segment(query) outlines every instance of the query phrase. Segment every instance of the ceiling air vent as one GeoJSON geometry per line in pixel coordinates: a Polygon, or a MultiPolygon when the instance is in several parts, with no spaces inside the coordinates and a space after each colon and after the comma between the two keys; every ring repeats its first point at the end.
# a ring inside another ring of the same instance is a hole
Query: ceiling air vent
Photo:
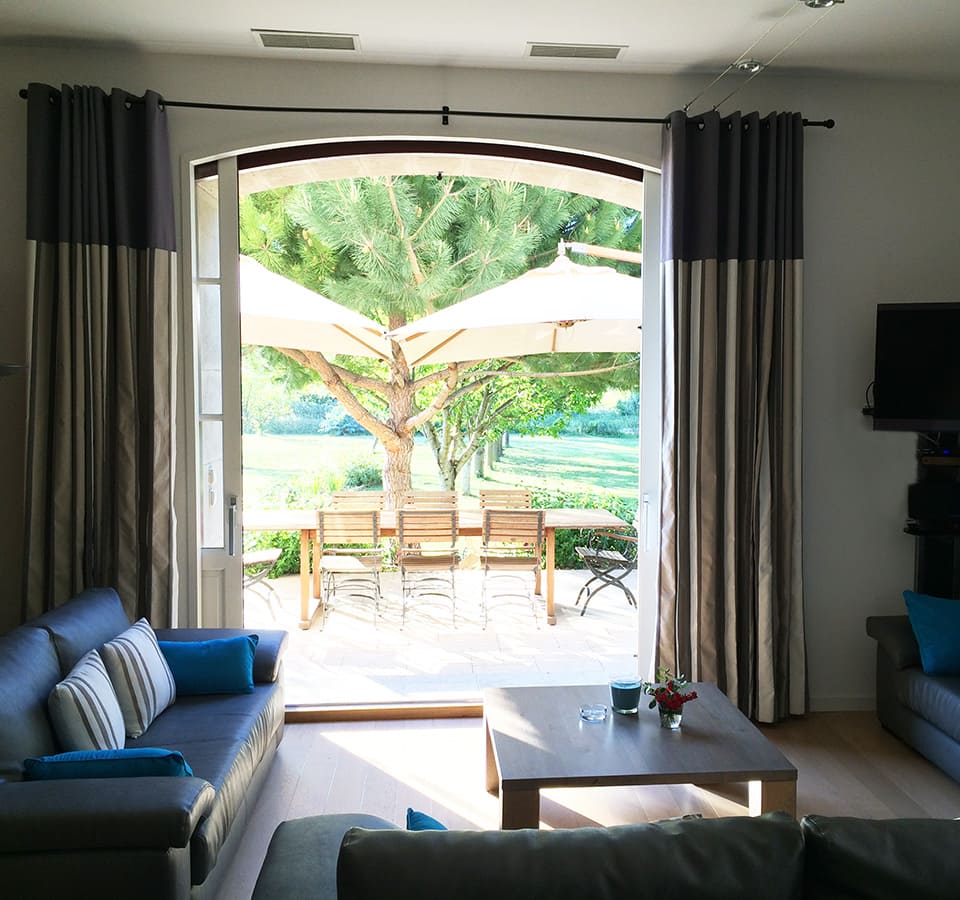
{"type": "Polygon", "coordinates": [[[358,36],[354,34],[339,34],[329,33],[251,29],[258,36],[263,47],[270,49],[298,49],[321,50],[350,51],[355,52],[359,50],[358,36]]]}
{"type": "Polygon", "coordinates": [[[550,58],[608,60],[614,60],[618,58],[620,53],[626,47],[613,45],[586,45],[547,43],[530,43],[528,56],[535,58],[550,58]]]}

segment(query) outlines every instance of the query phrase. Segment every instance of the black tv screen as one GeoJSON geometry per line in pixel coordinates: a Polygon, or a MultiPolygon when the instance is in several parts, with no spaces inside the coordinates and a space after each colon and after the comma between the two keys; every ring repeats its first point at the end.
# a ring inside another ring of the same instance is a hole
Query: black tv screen
{"type": "Polygon", "coordinates": [[[911,431],[960,431],[960,303],[901,303],[879,304],[877,310],[873,416],[875,429],[911,431]]]}

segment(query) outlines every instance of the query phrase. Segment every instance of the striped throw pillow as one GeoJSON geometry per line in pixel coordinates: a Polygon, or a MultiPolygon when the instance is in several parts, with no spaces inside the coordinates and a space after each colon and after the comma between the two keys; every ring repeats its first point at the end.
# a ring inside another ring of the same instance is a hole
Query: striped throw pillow
{"type": "Polygon", "coordinates": [[[65,679],[55,686],[48,697],[48,707],[57,738],[65,751],[121,749],[125,744],[123,715],[102,659],[96,650],[92,650],[81,658],[65,679]]]}
{"type": "Polygon", "coordinates": [[[140,737],[156,717],[176,699],[176,688],[173,674],[159,647],[154,631],[146,619],[141,619],[128,629],[99,649],[122,710],[126,735],[133,738],[140,737]]]}

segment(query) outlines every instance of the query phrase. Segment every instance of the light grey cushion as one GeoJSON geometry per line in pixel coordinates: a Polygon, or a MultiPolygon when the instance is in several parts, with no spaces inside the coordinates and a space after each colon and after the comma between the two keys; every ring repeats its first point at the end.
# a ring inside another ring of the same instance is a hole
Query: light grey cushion
{"type": "Polygon", "coordinates": [[[119,749],[124,747],[125,737],[122,711],[103,662],[95,649],[84,655],[67,676],[53,688],[48,699],[48,707],[56,735],[63,750],[86,750],[119,749]]]}
{"type": "Polygon", "coordinates": [[[121,634],[101,647],[99,651],[107,670],[122,711],[126,735],[135,738],[141,736],[157,716],[176,699],[175,681],[169,666],[158,645],[155,633],[146,619],[141,619],[121,634]]]}

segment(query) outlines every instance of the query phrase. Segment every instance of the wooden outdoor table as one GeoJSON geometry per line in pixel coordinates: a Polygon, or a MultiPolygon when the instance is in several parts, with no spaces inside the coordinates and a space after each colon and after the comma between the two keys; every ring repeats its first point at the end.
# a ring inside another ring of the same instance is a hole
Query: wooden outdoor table
{"type": "MultiPolygon", "coordinates": [[[[313,565],[313,584],[310,575],[311,550],[316,538],[317,522],[316,511],[276,510],[245,511],[243,518],[243,529],[253,531],[300,531],[300,574],[301,604],[300,628],[310,628],[310,599],[320,597],[319,566],[313,565]]],[[[555,604],[555,534],[558,529],[615,529],[629,527],[628,523],[607,510],[599,509],[557,508],[544,510],[546,617],[548,624],[556,625],[555,604]]],[[[482,535],[482,511],[478,509],[459,509],[458,514],[458,534],[465,537],[482,535]]],[[[380,533],[387,538],[397,535],[395,510],[381,511],[380,533]]]]}

